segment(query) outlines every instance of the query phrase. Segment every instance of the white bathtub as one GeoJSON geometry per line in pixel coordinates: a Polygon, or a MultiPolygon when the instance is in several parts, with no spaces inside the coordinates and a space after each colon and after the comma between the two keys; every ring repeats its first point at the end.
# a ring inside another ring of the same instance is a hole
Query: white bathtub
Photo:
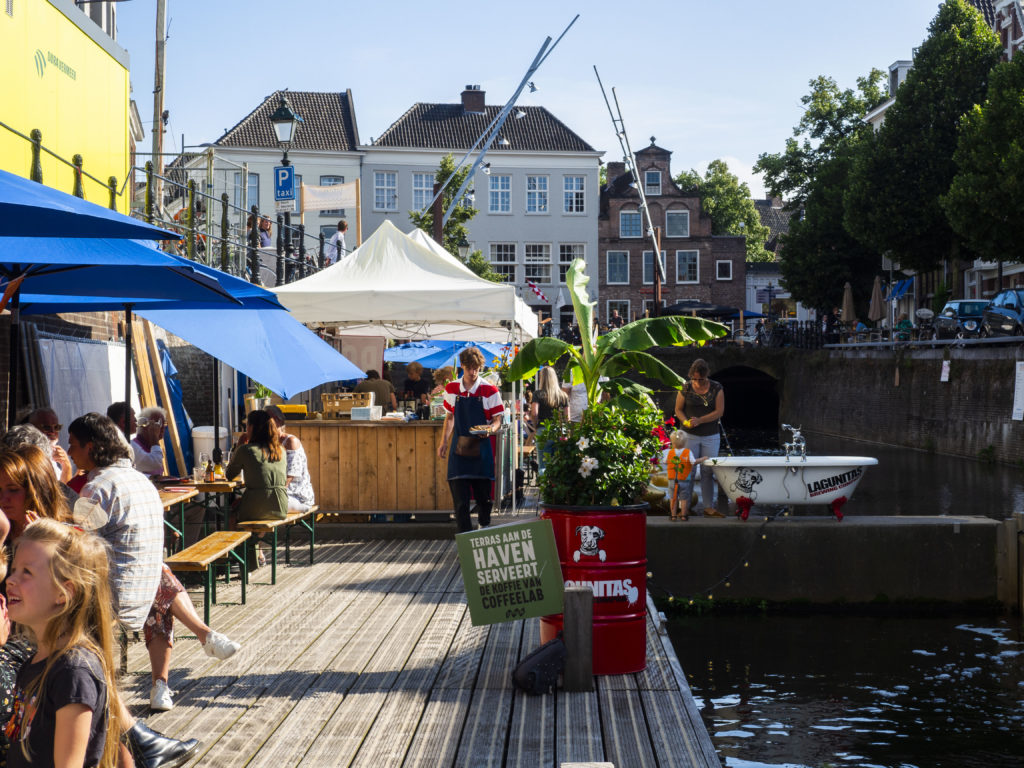
{"type": "Polygon", "coordinates": [[[877,459],[859,456],[817,456],[797,457],[771,456],[735,456],[709,459],[703,467],[710,468],[722,489],[737,506],[737,514],[745,521],[752,505],[829,505],[838,519],[842,519],[841,507],[851,496],[867,466],[877,465],[877,459]]]}

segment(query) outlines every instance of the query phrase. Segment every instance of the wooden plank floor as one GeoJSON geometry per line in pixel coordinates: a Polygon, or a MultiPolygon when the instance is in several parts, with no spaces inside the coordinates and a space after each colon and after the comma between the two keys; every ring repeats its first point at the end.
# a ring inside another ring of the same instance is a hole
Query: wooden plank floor
{"type": "Polygon", "coordinates": [[[148,714],[149,664],[143,645],[131,646],[125,688],[131,708],[157,730],[179,738],[196,737],[204,743],[192,766],[285,768],[291,766],[425,766],[554,767],[564,762],[611,762],[618,768],[721,766],[670,645],[648,614],[648,670],[636,675],[598,677],[595,692],[529,696],[514,689],[509,679],[515,663],[539,644],[538,619],[483,627],[471,626],[452,539],[446,540],[360,540],[317,544],[316,564],[308,566],[308,548],[293,547],[293,566],[279,566],[277,587],[269,585],[269,567],[253,573],[246,606],[241,606],[238,586],[220,587],[211,620],[213,627],[244,645],[234,657],[221,663],[205,655],[193,636],[180,633],[173,652],[170,684],[177,704],[169,713],[148,714]]]}

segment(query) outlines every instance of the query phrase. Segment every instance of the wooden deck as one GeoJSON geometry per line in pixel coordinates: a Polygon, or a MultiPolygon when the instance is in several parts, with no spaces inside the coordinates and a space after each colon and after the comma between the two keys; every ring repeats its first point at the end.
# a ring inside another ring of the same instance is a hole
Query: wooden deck
{"type": "Polygon", "coordinates": [[[132,645],[124,684],[130,706],[154,728],[171,736],[200,738],[204,744],[192,766],[284,768],[288,766],[425,766],[559,767],[562,763],[608,762],[619,768],[721,766],[667,638],[648,617],[648,668],[640,674],[596,678],[596,691],[529,696],[513,688],[510,672],[520,658],[540,644],[538,619],[484,627],[471,626],[452,540],[362,540],[317,544],[316,564],[308,566],[308,550],[295,548],[292,567],[280,568],[276,587],[269,586],[269,567],[253,573],[246,606],[239,604],[238,586],[220,587],[211,625],[244,645],[234,657],[221,663],[207,656],[192,636],[180,633],[173,650],[171,682],[176,708],[159,715],[148,714],[149,665],[143,644],[132,645]]]}

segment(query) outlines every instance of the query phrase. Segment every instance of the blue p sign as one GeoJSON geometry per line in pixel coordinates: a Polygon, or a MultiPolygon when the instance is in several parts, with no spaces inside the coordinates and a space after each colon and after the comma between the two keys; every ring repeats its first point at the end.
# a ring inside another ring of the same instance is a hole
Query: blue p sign
{"type": "Polygon", "coordinates": [[[295,200],[294,177],[294,166],[277,166],[274,170],[274,197],[275,201],[295,200]]]}

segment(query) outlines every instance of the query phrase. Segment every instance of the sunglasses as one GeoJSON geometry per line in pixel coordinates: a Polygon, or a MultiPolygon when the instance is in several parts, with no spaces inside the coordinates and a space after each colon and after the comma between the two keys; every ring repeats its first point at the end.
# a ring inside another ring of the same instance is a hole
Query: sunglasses
{"type": "Polygon", "coordinates": [[[51,424],[47,425],[42,425],[38,427],[39,431],[50,433],[59,433],[62,428],[63,424],[51,424]]]}

